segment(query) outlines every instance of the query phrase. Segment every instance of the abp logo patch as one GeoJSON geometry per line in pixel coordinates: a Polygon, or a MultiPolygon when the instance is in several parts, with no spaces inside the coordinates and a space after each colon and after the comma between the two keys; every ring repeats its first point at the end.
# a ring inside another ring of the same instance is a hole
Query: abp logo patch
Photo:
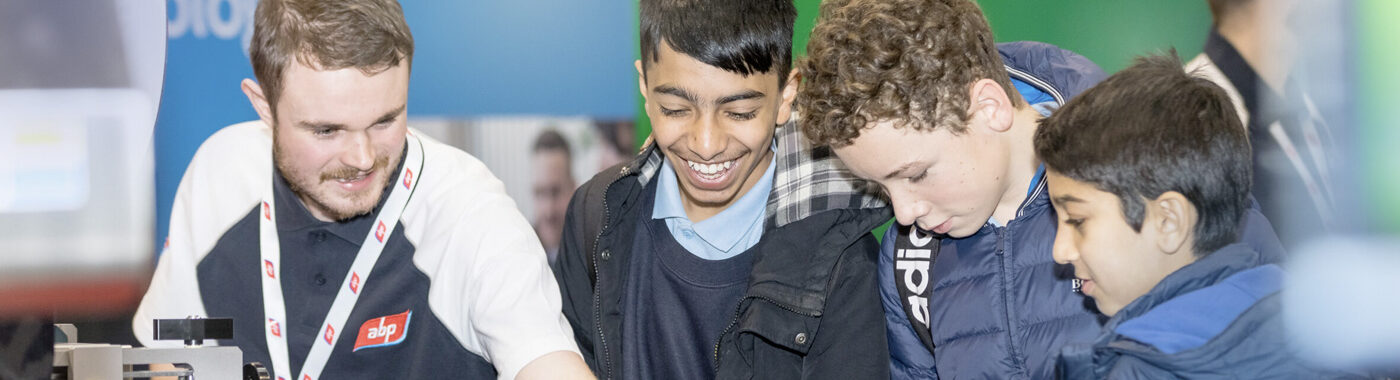
{"type": "Polygon", "coordinates": [[[413,173],[411,169],[406,168],[403,183],[405,189],[409,189],[413,180],[413,173]]]}
{"type": "Polygon", "coordinates": [[[377,240],[381,243],[383,243],[387,227],[385,223],[381,219],[376,227],[375,232],[375,236],[377,240]]]}
{"type": "Polygon", "coordinates": [[[265,274],[270,278],[276,279],[276,273],[275,268],[273,264],[270,260],[265,259],[264,262],[265,274]]]}
{"type": "Polygon", "coordinates": [[[375,318],[366,321],[360,328],[353,351],[358,351],[365,348],[369,348],[394,345],[400,343],[405,339],[411,316],[411,309],[402,313],[375,318]]]}

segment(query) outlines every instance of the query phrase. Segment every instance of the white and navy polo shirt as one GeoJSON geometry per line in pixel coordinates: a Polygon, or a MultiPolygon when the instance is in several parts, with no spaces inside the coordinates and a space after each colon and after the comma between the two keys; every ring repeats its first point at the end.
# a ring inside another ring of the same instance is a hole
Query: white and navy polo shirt
{"type": "MultiPolygon", "coordinates": [[[[337,340],[321,378],[514,378],[521,368],[538,357],[557,351],[579,352],[568,323],[561,314],[559,292],[538,239],[501,184],[480,161],[461,151],[414,132],[423,142],[424,162],[416,187],[344,326],[346,339],[337,340]],[[394,326],[391,334],[364,334],[364,326],[380,327],[381,322],[394,326]]],[[[172,211],[169,236],[149,288],[133,320],[134,334],[147,347],[180,347],[183,341],[152,341],[152,319],[198,316],[234,318],[234,340],[215,343],[240,347],[246,362],[258,361],[271,368],[265,335],[260,263],[258,212],[264,190],[273,185],[275,202],[280,206],[276,220],[281,252],[281,272],[287,319],[283,332],[287,334],[290,371],[298,372],[348,270],[388,193],[387,189],[374,213],[340,222],[323,222],[313,218],[273,168],[271,129],[259,120],[226,127],[204,142],[191,162],[179,186],[172,211]]]]}

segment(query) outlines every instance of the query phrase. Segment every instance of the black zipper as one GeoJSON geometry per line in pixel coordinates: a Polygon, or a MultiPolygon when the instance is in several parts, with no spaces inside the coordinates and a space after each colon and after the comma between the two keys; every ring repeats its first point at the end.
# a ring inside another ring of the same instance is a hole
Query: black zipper
{"type": "Polygon", "coordinates": [[[1008,270],[1006,248],[1005,238],[1009,233],[1009,224],[1007,227],[996,227],[997,237],[997,253],[1002,285],[1001,295],[1003,307],[1003,317],[1006,322],[1008,345],[1008,350],[1012,360],[1017,361],[1018,355],[1015,341],[1015,331],[1012,331],[1014,324],[1012,320],[1011,309],[1008,293],[1010,288],[1011,282],[1009,278],[1010,274],[1008,270]]]}
{"type": "MultiPolygon", "coordinates": [[[[1025,371],[1025,364],[1014,340],[1017,332],[1013,330],[1013,323],[1008,293],[1010,288],[1008,265],[1009,256],[1005,252],[1007,248],[1005,241],[1007,237],[1011,235],[1010,228],[1010,220],[1006,225],[997,229],[998,235],[998,249],[1003,277],[1003,284],[1002,299],[1007,326],[1008,338],[1013,341],[1008,342],[1008,349],[1011,355],[1011,359],[1017,363],[1021,370],[1025,371]]],[[[1064,105],[1066,101],[1062,94],[1047,82],[1020,70],[1007,66],[1005,67],[1012,76],[1027,82],[1050,94],[1060,105],[1064,105]]],[[[1046,185],[1042,177],[1033,190],[1018,208],[1016,219],[1023,217],[1028,206],[1045,191],[1046,185]]]]}
{"type": "Polygon", "coordinates": [[[595,238],[592,253],[594,275],[593,294],[593,307],[595,326],[602,349],[606,379],[613,379],[612,373],[611,358],[601,323],[601,310],[600,283],[602,278],[600,274],[600,267],[598,261],[598,248],[601,237],[608,229],[610,217],[610,209],[608,205],[608,193],[615,184],[628,176],[628,167],[624,166],[621,171],[620,176],[609,183],[604,189],[602,204],[604,212],[603,227],[595,238]]]}

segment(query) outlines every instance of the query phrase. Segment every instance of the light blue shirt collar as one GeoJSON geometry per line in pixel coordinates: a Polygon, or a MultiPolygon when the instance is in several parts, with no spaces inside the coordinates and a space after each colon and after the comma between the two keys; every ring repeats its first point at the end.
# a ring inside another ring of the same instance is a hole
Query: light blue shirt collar
{"type": "Polygon", "coordinates": [[[763,175],[756,184],[725,210],[699,223],[692,223],[686,214],[681,198],[677,175],[668,159],[663,159],[663,164],[657,177],[658,183],[652,218],[665,220],[672,235],[683,247],[696,256],[710,260],[719,260],[729,258],[741,253],[756,244],[762,235],[763,221],[774,176],[776,160],[771,160],[763,175]]]}

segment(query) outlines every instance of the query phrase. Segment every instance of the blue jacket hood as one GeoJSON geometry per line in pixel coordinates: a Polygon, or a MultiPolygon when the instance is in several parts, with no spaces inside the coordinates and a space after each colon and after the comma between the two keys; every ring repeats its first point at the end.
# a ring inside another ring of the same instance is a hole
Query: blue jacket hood
{"type": "Polygon", "coordinates": [[[1146,294],[1129,304],[1106,323],[1105,329],[1113,329],[1111,333],[1121,335],[1149,345],[1161,352],[1171,354],[1199,347],[1222,332],[1233,321],[1239,318],[1248,308],[1264,298],[1277,293],[1282,288],[1283,270],[1276,265],[1265,265],[1261,255],[1243,244],[1235,244],[1223,248],[1212,254],[1167,276],[1146,294]]]}
{"type": "Polygon", "coordinates": [[[1030,41],[1021,41],[997,44],[998,50],[1011,77],[1028,82],[1056,97],[1057,101],[1062,103],[1093,86],[1107,77],[1106,73],[1089,59],[1075,53],[1047,43],[1030,41]]]}
{"type": "Polygon", "coordinates": [[[1145,295],[1131,303],[1107,322],[1099,337],[1092,343],[1070,345],[1063,349],[1058,370],[1061,378],[1098,378],[1121,379],[1187,378],[1200,379],[1223,378],[1315,379],[1341,377],[1345,374],[1321,372],[1305,366],[1289,351],[1279,315],[1279,293],[1285,273],[1278,265],[1268,264],[1271,254],[1262,254],[1243,244],[1233,244],[1167,276],[1145,295]]]}

